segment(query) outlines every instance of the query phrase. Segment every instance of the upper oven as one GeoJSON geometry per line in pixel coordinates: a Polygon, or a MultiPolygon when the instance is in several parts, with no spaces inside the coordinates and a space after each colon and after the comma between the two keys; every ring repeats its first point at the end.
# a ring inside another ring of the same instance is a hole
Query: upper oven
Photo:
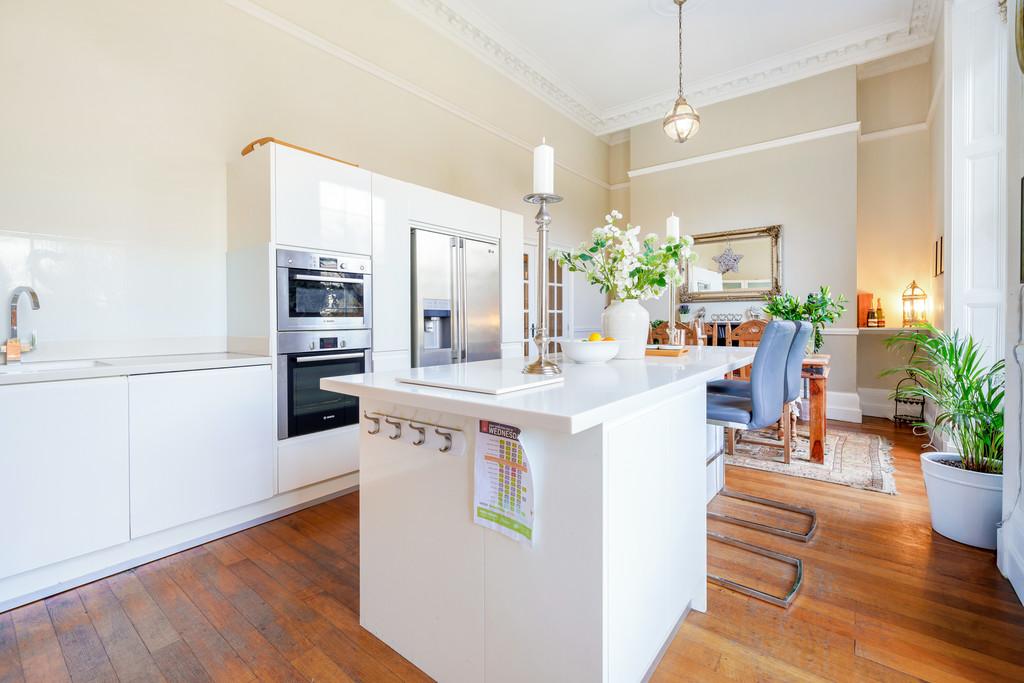
{"type": "Polygon", "coordinates": [[[288,250],[277,250],[277,319],[279,331],[327,330],[332,329],[369,329],[371,325],[371,260],[365,256],[338,253],[330,254],[288,250]]]}

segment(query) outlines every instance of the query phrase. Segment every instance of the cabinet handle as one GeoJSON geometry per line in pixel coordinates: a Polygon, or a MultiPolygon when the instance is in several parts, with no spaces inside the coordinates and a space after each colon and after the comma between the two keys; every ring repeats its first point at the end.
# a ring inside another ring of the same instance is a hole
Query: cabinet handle
{"type": "Polygon", "coordinates": [[[385,418],[385,422],[391,426],[395,427],[395,433],[388,436],[389,440],[396,440],[401,438],[402,434],[402,423],[397,421],[393,421],[389,418],[385,418]]]}
{"type": "Polygon", "coordinates": [[[295,360],[298,363],[305,363],[325,361],[342,360],[349,359],[364,358],[365,354],[364,352],[355,352],[357,353],[334,354],[330,355],[308,356],[304,356],[296,357],[295,360]]]}

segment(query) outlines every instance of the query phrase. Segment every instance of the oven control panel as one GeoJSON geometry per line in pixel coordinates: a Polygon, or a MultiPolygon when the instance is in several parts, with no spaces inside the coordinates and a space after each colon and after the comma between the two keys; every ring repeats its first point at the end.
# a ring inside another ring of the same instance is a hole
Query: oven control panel
{"type": "Polygon", "coordinates": [[[278,249],[277,254],[277,264],[278,268],[318,271],[361,274],[369,274],[371,270],[371,259],[367,256],[352,254],[327,254],[290,250],[278,249]]]}

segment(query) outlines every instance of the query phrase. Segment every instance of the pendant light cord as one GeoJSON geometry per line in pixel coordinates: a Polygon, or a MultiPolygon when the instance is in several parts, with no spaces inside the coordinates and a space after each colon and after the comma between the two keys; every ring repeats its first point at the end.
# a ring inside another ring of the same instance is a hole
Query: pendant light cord
{"type": "Polygon", "coordinates": [[[683,22],[682,15],[684,0],[678,3],[678,38],[679,54],[678,73],[679,77],[678,92],[679,97],[683,97],[683,22]]]}

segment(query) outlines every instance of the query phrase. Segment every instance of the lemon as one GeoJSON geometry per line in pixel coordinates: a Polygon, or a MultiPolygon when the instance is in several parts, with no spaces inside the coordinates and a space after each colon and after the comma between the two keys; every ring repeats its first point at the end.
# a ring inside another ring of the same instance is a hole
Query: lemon
{"type": "Polygon", "coordinates": [[[605,337],[604,336],[603,341],[615,341],[617,340],[613,337],[605,337]]]}
{"type": "Polygon", "coordinates": [[[592,342],[597,341],[602,341],[602,336],[600,333],[594,332],[595,333],[591,333],[587,340],[592,342]]]}

